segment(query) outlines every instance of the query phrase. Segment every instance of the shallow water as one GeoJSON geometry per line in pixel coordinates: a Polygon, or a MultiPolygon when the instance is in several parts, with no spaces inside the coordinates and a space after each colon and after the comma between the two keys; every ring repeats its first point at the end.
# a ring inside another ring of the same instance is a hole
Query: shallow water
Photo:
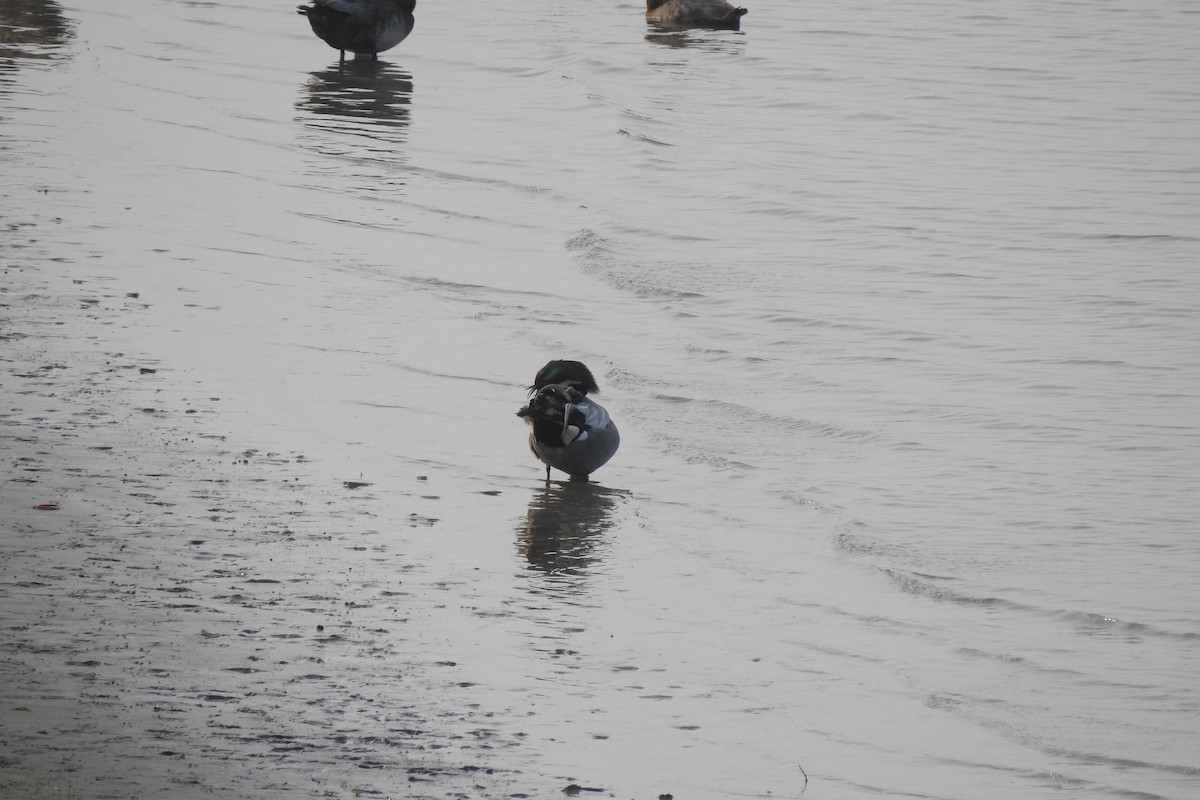
{"type": "Polygon", "coordinates": [[[1200,102],[1196,11],[1189,3],[1000,3],[982,12],[953,3],[751,6],[740,33],[647,30],[637,5],[542,8],[418,6],[414,35],[375,63],[339,64],[287,4],[109,3],[101,10],[28,0],[0,59],[0,137],[10,359],[4,443],[13,454],[3,584],[11,725],[0,785],[35,796],[199,792],[229,796],[545,796],[572,783],[620,797],[1192,797],[1200,784],[1198,465],[1200,337],[1200,102]],[[590,363],[624,435],[622,450],[591,486],[544,485],[515,414],[534,371],[551,356],[590,363]]]}

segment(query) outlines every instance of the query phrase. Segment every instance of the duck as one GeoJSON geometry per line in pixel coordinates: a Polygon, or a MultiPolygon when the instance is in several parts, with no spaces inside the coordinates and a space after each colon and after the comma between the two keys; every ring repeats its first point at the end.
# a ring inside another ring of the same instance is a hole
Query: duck
{"type": "Polygon", "coordinates": [[[746,8],[734,6],[724,0],[647,0],[646,21],[662,27],[677,28],[697,27],[739,30],[741,17],[749,12],[746,8]]]}
{"type": "Polygon", "coordinates": [[[618,449],[620,442],[619,430],[606,409],[589,396],[600,392],[592,372],[582,362],[569,360],[551,360],[536,374],[533,385],[528,388],[530,402],[515,413],[529,424],[529,446],[534,456],[546,465],[546,481],[550,481],[551,467],[567,473],[573,481],[588,481],[590,474],[608,462],[618,449]]]}
{"type": "Polygon", "coordinates": [[[378,54],[399,44],[410,34],[414,26],[413,13],[417,0],[314,0],[311,4],[297,6],[297,12],[307,18],[315,35],[340,52],[340,61],[344,63],[346,51],[352,52],[355,58],[377,60],[378,54]]]}

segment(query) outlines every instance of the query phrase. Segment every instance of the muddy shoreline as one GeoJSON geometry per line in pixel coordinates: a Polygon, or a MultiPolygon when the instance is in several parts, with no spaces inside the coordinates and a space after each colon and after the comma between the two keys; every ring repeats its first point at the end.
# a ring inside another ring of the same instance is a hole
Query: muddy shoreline
{"type": "MultiPolygon", "coordinates": [[[[133,326],[146,304],[135,288],[71,277],[44,254],[8,248],[0,297],[0,339],[4,344],[0,443],[8,469],[0,498],[7,524],[0,529],[0,602],[3,606],[0,669],[0,795],[13,798],[252,797],[424,797],[521,795],[531,777],[497,763],[496,755],[520,747],[523,734],[485,723],[493,714],[470,697],[471,684],[456,674],[457,661],[428,646],[405,642],[405,624],[446,604],[420,590],[422,565],[408,562],[373,511],[370,482],[329,480],[302,452],[266,452],[253,441],[235,441],[222,430],[220,397],[181,396],[170,368],[150,354],[116,351],[105,343],[112,325],[133,326]]],[[[429,528],[437,521],[413,510],[402,526],[429,528]]],[[[423,474],[402,494],[428,492],[423,474]]],[[[550,781],[561,789],[571,776],[550,781]]]]}

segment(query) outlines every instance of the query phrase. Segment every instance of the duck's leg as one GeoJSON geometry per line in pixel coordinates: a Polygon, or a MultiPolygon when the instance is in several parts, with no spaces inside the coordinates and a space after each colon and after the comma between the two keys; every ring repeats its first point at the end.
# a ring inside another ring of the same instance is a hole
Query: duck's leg
{"type": "Polygon", "coordinates": [[[546,467],[546,479],[547,485],[550,481],[550,478],[551,468],[548,464],[546,467]]]}

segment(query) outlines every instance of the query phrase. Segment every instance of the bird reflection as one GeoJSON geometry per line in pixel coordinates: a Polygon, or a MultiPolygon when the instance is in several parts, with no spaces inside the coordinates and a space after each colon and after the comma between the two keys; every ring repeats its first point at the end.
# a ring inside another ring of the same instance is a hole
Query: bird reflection
{"type": "Polygon", "coordinates": [[[0,4],[0,70],[12,69],[16,59],[50,59],[59,55],[58,51],[73,35],[73,24],[64,14],[60,4],[51,0],[3,0],[0,4]]]}
{"type": "Polygon", "coordinates": [[[526,520],[518,529],[518,543],[521,551],[531,567],[549,576],[565,578],[568,585],[577,586],[594,568],[600,559],[598,548],[604,533],[615,524],[613,514],[624,492],[605,488],[596,484],[573,481],[548,483],[538,490],[530,500],[526,520]]]}
{"type": "Polygon", "coordinates": [[[311,73],[295,105],[301,113],[300,144],[323,157],[310,165],[311,173],[322,178],[335,176],[339,184],[349,181],[358,189],[373,192],[391,192],[404,187],[405,171],[395,169],[406,161],[405,148],[413,87],[412,75],[390,63],[366,60],[353,60],[311,73]]]}
{"type": "Polygon", "coordinates": [[[744,34],[724,31],[718,32],[683,29],[659,25],[650,25],[652,32],[645,34],[646,41],[673,49],[691,48],[713,52],[737,52],[743,48],[746,40],[744,34]]]}
{"type": "Polygon", "coordinates": [[[317,127],[340,129],[356,126],[363,130],[362,125],[401,128],[408,126],[413,85],[411,74],[387,62],[363,60],[353,60],[324,70],[311,73],[302,97],[297,103],[297,108],[315,115],[310,123],[317,127]]]}

